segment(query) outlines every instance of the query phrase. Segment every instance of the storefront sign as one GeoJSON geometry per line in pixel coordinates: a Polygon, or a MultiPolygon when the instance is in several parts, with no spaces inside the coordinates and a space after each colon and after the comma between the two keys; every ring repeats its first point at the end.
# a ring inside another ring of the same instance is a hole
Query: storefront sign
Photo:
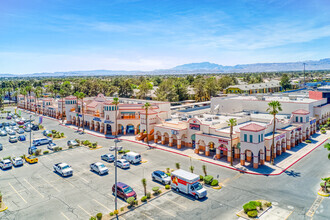
{"type": "Polygon", "coordinates": [[[275,141],[276,139],[276,141],[285,137],[285,134],[286,133],[282,134],[276,137],[275,141]]]}
{"type": "Polygon", "coordinates": [[[315,123],[316,123],[316,119],[315,119],[311,121],[310,122],[311,125],[315,123]]]}
{"type": "Polygon", "coordinates": [[[104,123],[112,124],[115,123],[109,120],[105,120],[104,123]]]}
{"type": "Polygon", "coordinates": [[[189,126],[191,130],[198,130],[199,132],[200,128],[200,125],[198,124],[194,124],[190,123],[190,126],[189,126]]]}
{"type": "Polygon", "coordinates": [[[224,151],[228,151],[228,149],[223,147],[218,147],[218,149],[224,151]]]}
{"type": "Polygon", "coordinates": [[[219,139],[218,138],[218,142],[221,144],[225,144],[228,145],[228,141],[227,140],[219,139]]]}
{"type": "Polygon", "coordinates": [[[93,117],[93,120],[98,122],[102,122],[103,121],[99,118],[95,117],[94,119],[93,117]]]}

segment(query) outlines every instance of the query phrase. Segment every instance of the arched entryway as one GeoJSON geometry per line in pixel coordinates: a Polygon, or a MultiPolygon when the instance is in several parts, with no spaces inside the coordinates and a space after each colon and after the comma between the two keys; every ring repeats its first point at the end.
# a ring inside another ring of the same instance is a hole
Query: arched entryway
{"type": "Polygon", "coordinates": [[[125,127],[121,124],[118,124],[118,134],[123,134],[124,128],[125,127]]]}
{"type": "Polygon", "coordinates": [[[181,146],[184,147],[186,146],[186,136],[184,133],[181,137],[181,146]]]}
{"type": "Polygon", "coordinates": [[[194,134],[192,135],[191,136],[192,144],[192,148],[195,148],[196,144],[195,142],[196,140],[196,135],[194,134]]]}
{"type": "Polygon", "coordinates": [[[245,150],[245,154],[246,162],[249,162],[251,166],[253,163],[253,152],[250,150],[245,150]]]}
{"type": "Polygon", "coordinates": [[[134,125],[130,124],[126,126],[126,134],[134,134],[135,130],[134,125]]]}
{"type": "Polygon", "coordinates": [[[161,135],[160,131],[157,131],[155,135],[157,136],[155,138],[154,136],[155,143],[159,143],[157,142],[161,141],[161,135]]]}
{"type": "Polygon", "coordinates": [[[89,129],[94,130],[94,125],[95,127],[94,122],[95,121],[91,121],[91,128],[89,129]]]}
{"type": "Polygon", "coordinates": [[[168,145],[169,143],[169,135],[166,131],[164,134],[164,145],[168,145]]]}
{"type": "Polygon", "coordinates": [[[111,134],[112,136],[112,128],[111,124],[106,124],[106,134],[111,134]]]}
{"type": "Polygon", "coordinates": [[[177,146],[177,136],[173,134],[172,137],[172,146],[177,146]]]}

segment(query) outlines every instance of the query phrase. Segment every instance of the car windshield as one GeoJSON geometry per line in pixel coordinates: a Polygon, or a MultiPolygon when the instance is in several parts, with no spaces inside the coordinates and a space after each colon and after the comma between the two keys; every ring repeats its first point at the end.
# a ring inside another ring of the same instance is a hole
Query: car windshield
{"type": "Polygon", "coordinates": [[[203,188],[201,184],[198,182],[195,183],[191,185],[195,188],[196,191],[202,189],[203,188]]]}
{"type": "Polygon", "coordinates": [[[65,167],[64,165],[62,169],[65,169],[70,168],[69,165],[65,165],[65,167]]]}
{"type": "Polygon", "coordinates": [[[128,187],[123,189],[124,193],[127,194],[132,192],[134,190],[132,188],[128,186],[128,187]]]}
{"type": "Polygon", "coordinates": [[[169,176],[165,173],[161,174],[160,174],[162,178],[167,178],[169,176]]]}
{"type": "Polygon", "coordinates": [[[106,166],[104,164],[100,164],[102,165],[100,165],[98,166],[102,168],[106,166]]]}

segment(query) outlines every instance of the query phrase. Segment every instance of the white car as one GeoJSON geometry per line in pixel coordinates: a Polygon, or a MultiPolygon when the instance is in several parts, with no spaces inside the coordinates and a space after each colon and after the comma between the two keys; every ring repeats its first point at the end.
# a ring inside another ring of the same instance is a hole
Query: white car
{"type": "Polygon", "coordinates": [[[12,162],[8,159],[4,159],[6,160],[2,160],[0,163],[0,168],[3,170],[12,168],[12,162]]]}
{"type": "Polygon", "coordinates": [[[79,146],[79,143],[77,141],[73,140],[69,140],[67,143],[68,146],[79,146]]]}
{"type": "Polygon", "coordinates": [[[14,143],[18,142],[18,140],[16,136],[9,136],[9,141],[10,143],[14,143]]]}
{"type": "Polygon", "coordinates": [[[158,170],[156,172],[155,170],[152,174],[152,180],[160,182],[164,184],[164,185],[166,184],[170,184],[171,182],[171,177],[166,174],[165,172],[158,170]]]}
{"type": "Polygon", "coordinates": [[[23,159],[19,157],[15,157],[17,158],[12,158],[12,163],[14,167],[22,166],[23,164],[23,159]]]}
{"type": "Polygon", "coordinates": [[[126,153],[120,158],[124,159],[133,164],[140,163],[141,161],[141,155],[137,153],[133,152],[130,152],[126,153]]]}
{"type": "Polygon", "coordinates": [[[124,169],[125,168],[130,168],[130,164],[127,160],[123,159],[119,159],[118,161],[117,159],[117,166],[124,169]]]}
{"type": "Polygon", "coordinates": [[[58,163],[53,165],[54,171],[61,175],[63,177],[73,175],[73,170],[68,164],[64,163],[58,163]]]}
{"type": "Polygon", "coordinates": [[[54,150],[55,146],[56,147],[58,146],[54,143],[49,143],[47,147],[49,150],[54,150]]]}
{"type": "Polygon", "coordinates": [[[109,171],[107,167],[102,163],[100,162],[95,162],[97,163],[93,163],[90,165],[90,169],[95,172],[96,172],[100,175],[104,174],[108,174],[108,170],[109,171]]]}

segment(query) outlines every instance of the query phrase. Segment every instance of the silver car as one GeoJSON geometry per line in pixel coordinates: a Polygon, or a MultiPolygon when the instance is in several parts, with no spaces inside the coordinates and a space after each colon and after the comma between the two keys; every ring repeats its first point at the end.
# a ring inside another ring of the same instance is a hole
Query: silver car
{"type": "Polygon", "coordinates": [[[7,132],[5,130],[1,130],[0,135],[1,136],[7,136],[7,132]]]}

